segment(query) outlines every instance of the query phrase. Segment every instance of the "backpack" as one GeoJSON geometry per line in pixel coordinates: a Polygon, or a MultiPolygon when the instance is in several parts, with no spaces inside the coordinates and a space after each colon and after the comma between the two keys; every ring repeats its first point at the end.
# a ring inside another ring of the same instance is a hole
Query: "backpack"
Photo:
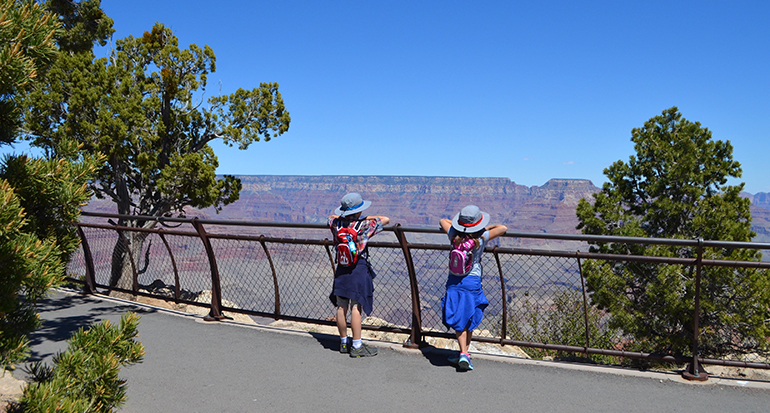
{"type": "Polygon", "coordinates": [[[470,238],[453,247],[450,253],[449,266],[450,273],[457,276],[465,276],[470,272],[473,262],[473,250],[476,246],[475,239],[470,238]]]}
{"type": "Polygon", "coordinates": [[[340,266],[347,267],[354,266],[356,263],[358,258],[357,239],[358,234],[355,229],[347,227],[338,227],[335,233],[335,246],[337,261],[340,266]]]}

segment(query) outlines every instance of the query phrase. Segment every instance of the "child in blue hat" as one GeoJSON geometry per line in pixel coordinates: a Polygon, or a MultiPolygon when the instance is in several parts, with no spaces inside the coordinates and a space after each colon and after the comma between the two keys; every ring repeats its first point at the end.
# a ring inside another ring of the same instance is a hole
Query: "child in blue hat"
{"type": "Polygon", "coordinates": [[[362,212],[371,205],[371,201],[364,201],[359,193],[349,193],[342,198],[340,207],[335,210],[335,214],[329,216],[328,223],[335,240],[335,252],[337,264],[330,299],[337,308],[336,321],[341,340],[340,353],[348,353],[352,358],[376,356],[378,350],[363,343],[361,338],[363,313],[370,314],[373,306],[373,279],[376,275],[369,262],[367,244],[370,238],[380,231],[389,223],[390,219],[384,216],[361,217],[362,212]],[[347,312],[349,308],[351,312],[351,327],[353,341],[349,342],[347,335],[347,312]]]}

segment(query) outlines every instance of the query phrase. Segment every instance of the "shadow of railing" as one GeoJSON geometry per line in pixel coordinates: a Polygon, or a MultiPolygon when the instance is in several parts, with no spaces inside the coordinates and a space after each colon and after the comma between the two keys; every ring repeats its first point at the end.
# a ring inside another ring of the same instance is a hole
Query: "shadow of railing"
{"type": "MultiPolygon", "coordinates": [[[[768,363],[698,357],[700,276],[702,267],[770,268],[768,262],[712,260],[703,259],[703,248],[770,249],[770,244],[692,240],[509,232],[489,244],[481,261],[484,268],[483,287],[489,303],[484,320],[472,338],[478,342],[602,356],[644,359],[690,365],[683,374],[687,379],[706,380],[700,364],[769,369],[768,363]],[[664,355],[622,350],[625,338],[618,336],[603,348],[591,347],[596,341],[588,317],[609,316],[589,304],[582,267],[585,260],[662,265],[693,269],[695,286],[692,356],[664,355]],[[564,314],[585,339],[578,343],[545,343],[526,339],[564,297],[570,299],[575,311],[564,314]],[[590,243],[654,244],[690,248],[698,253],[691,258],[588,253],[590,243]]],[[[145,296],[209,308],[208,321],[225,319],[224,311],[260,317],[334,326],[334,309],[329,298],[334,270],[329,228],[323,225],[130,216],[83,212],[84,220],[76,225],[83,243],[68,265],[69,280],[83,283],[87,292],[119,292],[135,296],[145,296]],[[129,271],[132,278],[131,287],[120,287],[111,282],[116,271],[129,271]],[[132,223],[138,227],[115,224],[112,219],[132,223]]],[[[375,269],[375,307],[364,329],[408,334],[404,345],[415,349],[425,344],[425,337],[455,338],[442,324],[440,300],[444,293],[449,245],[441,230],[389,226],[369,244],[370,261],[375,269]]]]}

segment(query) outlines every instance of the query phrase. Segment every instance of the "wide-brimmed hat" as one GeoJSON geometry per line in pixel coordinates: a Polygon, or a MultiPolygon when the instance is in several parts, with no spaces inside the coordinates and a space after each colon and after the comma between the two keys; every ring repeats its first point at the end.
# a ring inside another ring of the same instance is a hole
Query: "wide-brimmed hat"
{"type": "Polygon", "coordinates": [[[460,210],[462,211],[453,217],[452,226],[456,231],[463,233],[474,233],[482,230],[486,227],[490,220],[489,214],[481,211],[476,205],[469,205],[460,210]]]}
{"type": "Polygon", "coordinates": [[[365,210],[371,205],[371,201],[364,201],[359,193],[349,193],[343,197],[341,201],[341,206],[336,209],[334,213],[342,217],[348,216],[365,210]]]}

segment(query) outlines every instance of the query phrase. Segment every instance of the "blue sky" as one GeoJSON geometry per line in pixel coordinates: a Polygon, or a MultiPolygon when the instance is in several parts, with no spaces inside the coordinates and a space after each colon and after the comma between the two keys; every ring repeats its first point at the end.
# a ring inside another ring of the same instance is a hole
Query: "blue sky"
{"type": "Polygon", "coordinates": [[[219,173],[289,175],[395,175],[505,177],[525,186],[542,185],[550,178],[588,178],[599,187],[605,180],[603,169],[634,154],[630,131],[669,107],[678,106],[685,119],[701,122],[718,140],[728,140],[734,145],[734,157],[743,167],[743,180],[749,193],[770,192],[770,65],[770,1],[546,1],[534,2],[378,1],[188,1],[103,0],[102,7],[115,21],[115,39],[144,33],[157,21],[171,28],[184,46],[209,44],[217,56],[217,72],[209,76],[208,96],[259,86],[259,82],[277,82],[293,121],[288,132],[269,142],[256,142],[246,152],[214,144],[220,162],[219,173]],[[351,155],[350,160],[342,160],[339,154],[351,155]]]}

